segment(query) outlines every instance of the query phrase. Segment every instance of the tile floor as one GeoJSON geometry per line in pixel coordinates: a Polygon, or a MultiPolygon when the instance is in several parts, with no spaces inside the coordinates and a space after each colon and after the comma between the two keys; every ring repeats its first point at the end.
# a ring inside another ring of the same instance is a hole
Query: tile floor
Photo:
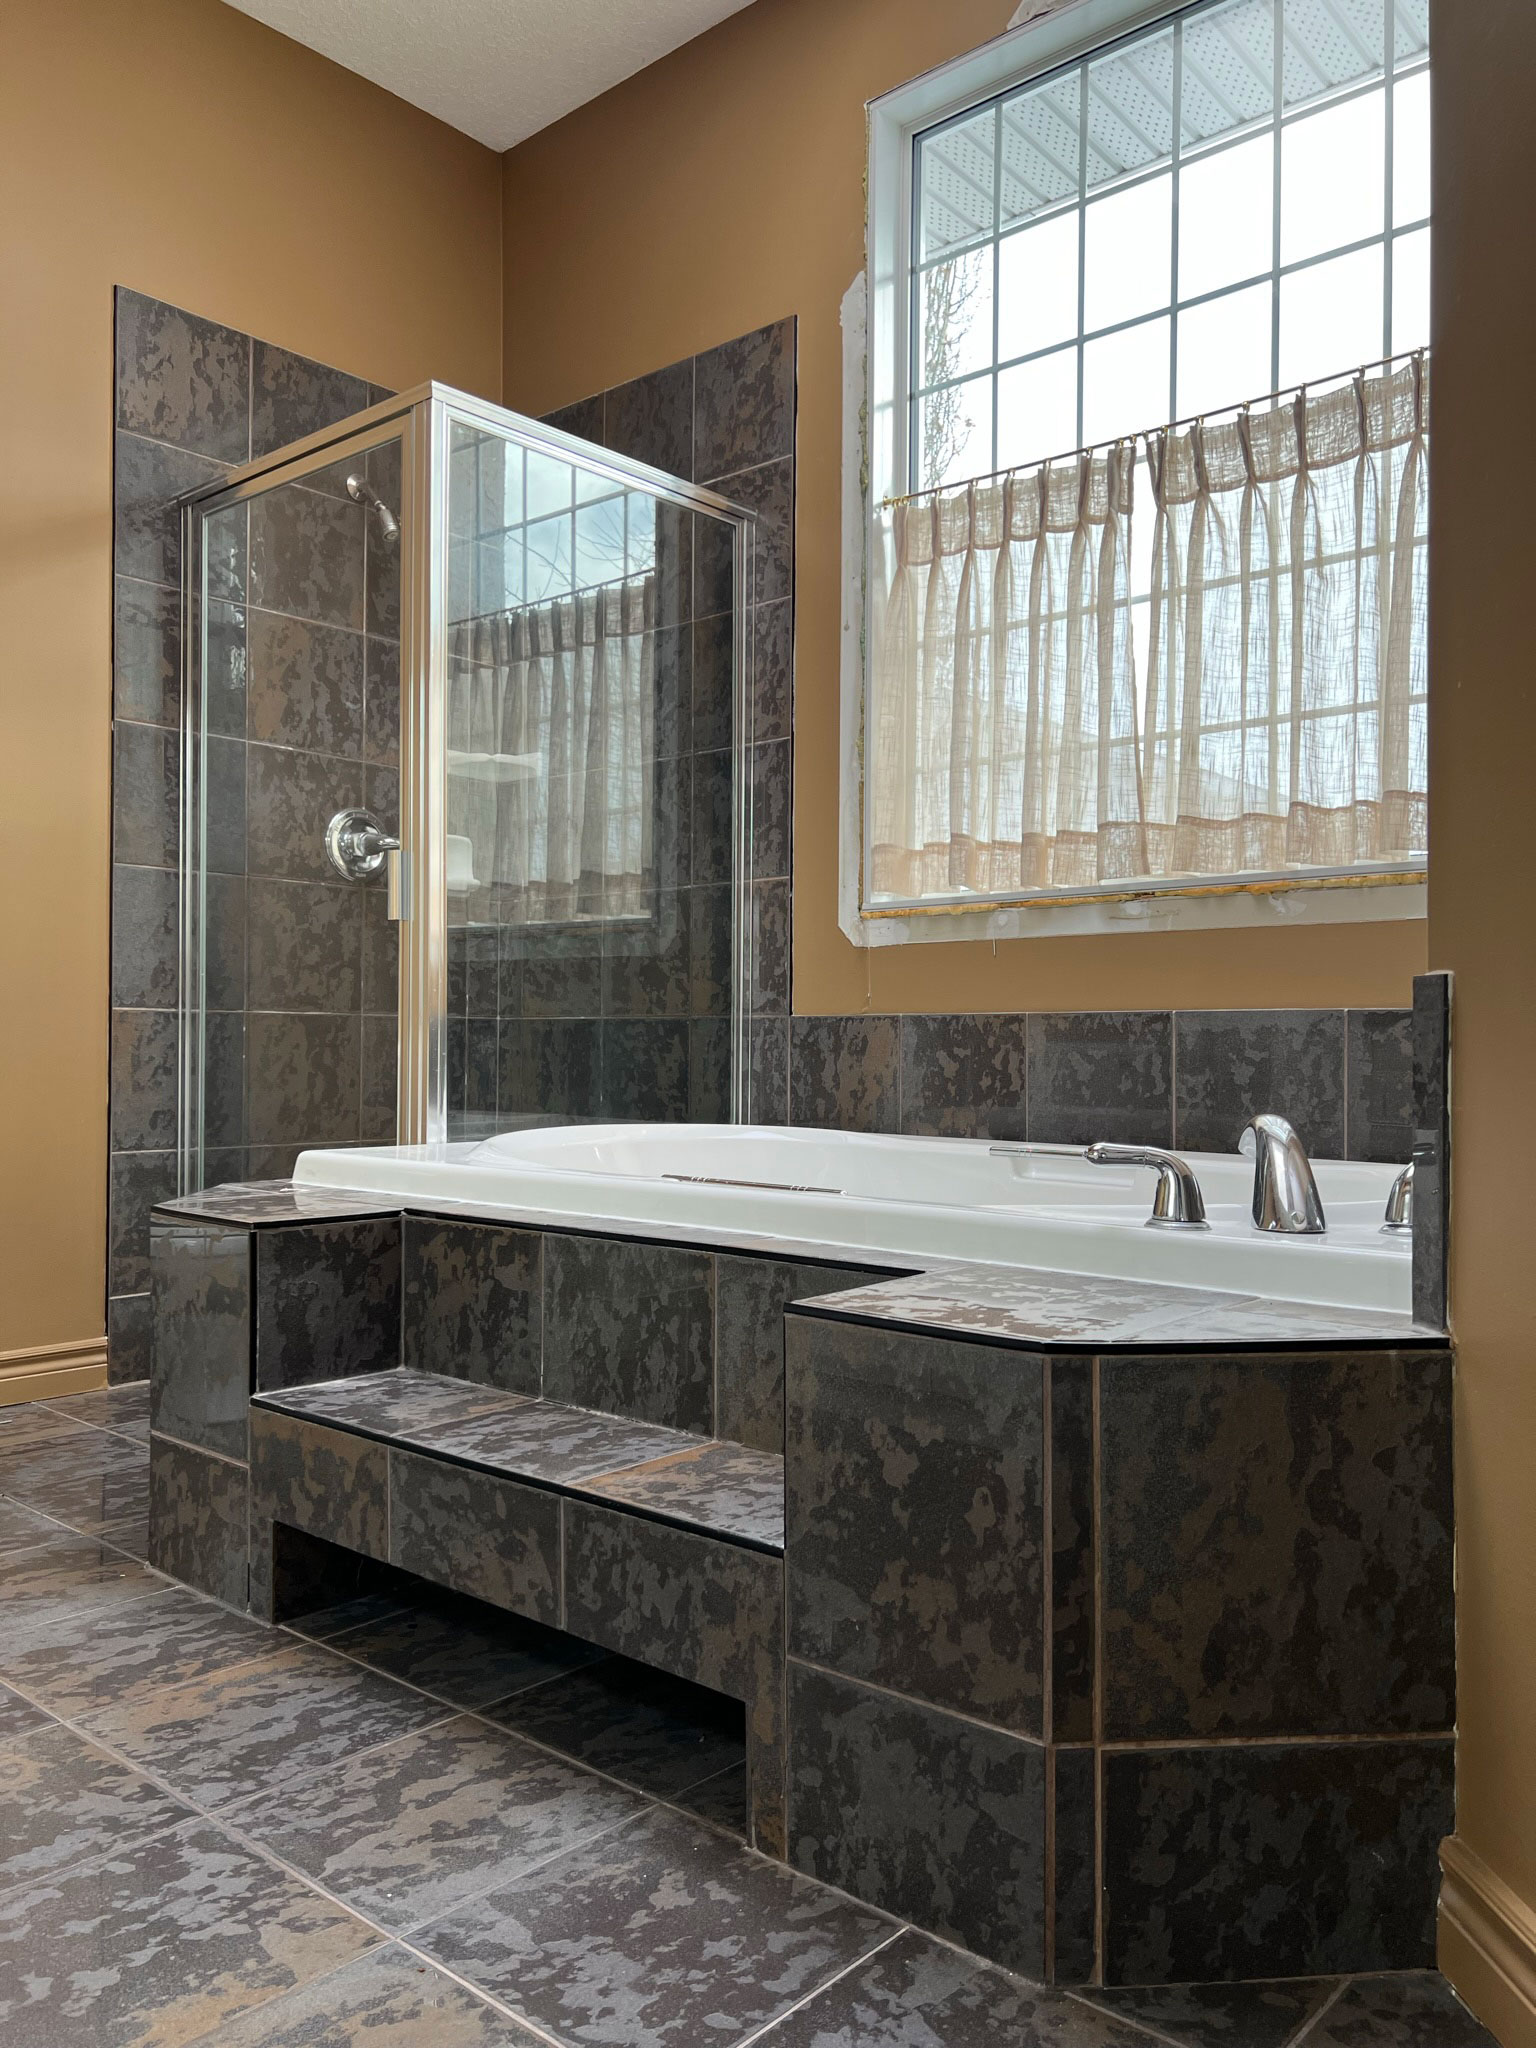
{"type": "Polygon", "coordinates": [[[142,1386],[0,1411],[0,2038],[8,2048],[547,2048],[747,2048],[1301,2048],[1493,2048],[1435,1975],[1077,1993],[1041,1989],[967,1957],[752,1854],[741,1840],[744,1782],[740,1707],[481,1607],[436,1596],[356,1603],[292,1630],[269,1630],[155,1576],[143,1566],[148,1404],[142,1386]]]}

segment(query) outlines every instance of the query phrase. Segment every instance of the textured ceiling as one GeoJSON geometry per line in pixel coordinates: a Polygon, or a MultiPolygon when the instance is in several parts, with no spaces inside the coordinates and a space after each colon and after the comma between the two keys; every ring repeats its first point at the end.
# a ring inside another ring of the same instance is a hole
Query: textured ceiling
{"type": "Polygon", "coordinates": [[[749,0],[228,0],[230,4],[499,151],[509,148],[749,4],[749,0]]]}

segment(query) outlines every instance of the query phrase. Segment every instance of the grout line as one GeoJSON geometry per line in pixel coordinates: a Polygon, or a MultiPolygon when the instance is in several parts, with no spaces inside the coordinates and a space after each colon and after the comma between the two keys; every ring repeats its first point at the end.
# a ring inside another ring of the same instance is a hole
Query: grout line
{"type": "Polygon", "coordinates": [[[793,1660],[805,1668],[838,1682],[894,1699],[903,1705],[949,1718],[1025,1744],[1037,1750],[1044,1750],[1046,1743],[1040,1734],[1018,1730],[948,1706],[940,1706],[914,1695],[904,1695],[891,1686],[864,1678],[854,1678],[818,1661],[796,1653],[793,1660]]]}
{"type": "Polygon", "coordinates": [[[771,2040],[772,2035],[790,2018],[804,2009],[851,1974],[873,1960],[909,1931],[906,1926],[898,1926],[883,1940],[861,1954],[812,1990],[803,1995],[772,2019],[743,2036],[734,2044],[734,2048],[753,2048],[755,2044],[771,2040]]]}
{"type": "Polygon", "coordinates": [[[1162,2030],[1144,2018],[1131,2016],[1111,2007],[1100,2004],[1090,1995],[1091,1989],[1104,1987],[1074,1987],[1062,1987],[1064,1997],[1119,2026],[1128,2028],[1138,2035],[1159,2043],[1165,2048],[1196,2048],[1192,2040],[1183,2040],[1162,2030]]]}
{"type": "Polygon", "coordinates": [[[1349,1987],[1351,1979],[1343,1976],[1336,1984],[1333,1989],[1303,2021],[1297,2031],[1289,2038],[1284,2048],[1299,2048],[1309,2034],[1313,2032],[1327,2012],[1340,2000],[1349,1987]]]}

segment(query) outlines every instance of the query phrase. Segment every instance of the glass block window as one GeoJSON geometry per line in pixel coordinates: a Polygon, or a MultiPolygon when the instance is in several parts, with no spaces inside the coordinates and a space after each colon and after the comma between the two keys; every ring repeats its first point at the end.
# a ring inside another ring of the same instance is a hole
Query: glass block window
{"type": "Polygon", "coordinates": [[[1428,343],[1429,108],[1427,0],[1216,0],[1184,10],[914,137],[908,487],[919,491],[1148,431],[1399,355],[1428,343]]]}

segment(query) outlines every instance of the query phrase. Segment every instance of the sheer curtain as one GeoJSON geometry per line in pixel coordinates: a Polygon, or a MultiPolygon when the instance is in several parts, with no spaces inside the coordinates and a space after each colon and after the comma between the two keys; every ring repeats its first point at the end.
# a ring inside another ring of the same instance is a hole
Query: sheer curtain
{"type": "Polygon", "coordinates": [[[1426,847],[1425,576],[1428,361],[1418,356],[1381,373],[1212,424],[1204,422],[891,506],[878,526],[868,742],[869,896],[904,900],[1205,879],[1415,859],[1426,847]],[[1150,589],[1131,590],[1132,523],[1152,518],[1150,589]],[[1133,488],[1142,465],[1151,514],[1142,513],[1133,488]],[[1145,686],[1137,676],[1136,640],[1145,643],[1145,686]]]}
{"type": "Polygon", "coordinates": [[[466,621],[456,629],[450,646],[447,730],[449,757],[448,832],[470,840],[475,883],[497,892],[494,913],[502,922],[527,924],[643,914],[650,906],[654,877],[654,579],[648,576],[534,606],[466,621]]]}

